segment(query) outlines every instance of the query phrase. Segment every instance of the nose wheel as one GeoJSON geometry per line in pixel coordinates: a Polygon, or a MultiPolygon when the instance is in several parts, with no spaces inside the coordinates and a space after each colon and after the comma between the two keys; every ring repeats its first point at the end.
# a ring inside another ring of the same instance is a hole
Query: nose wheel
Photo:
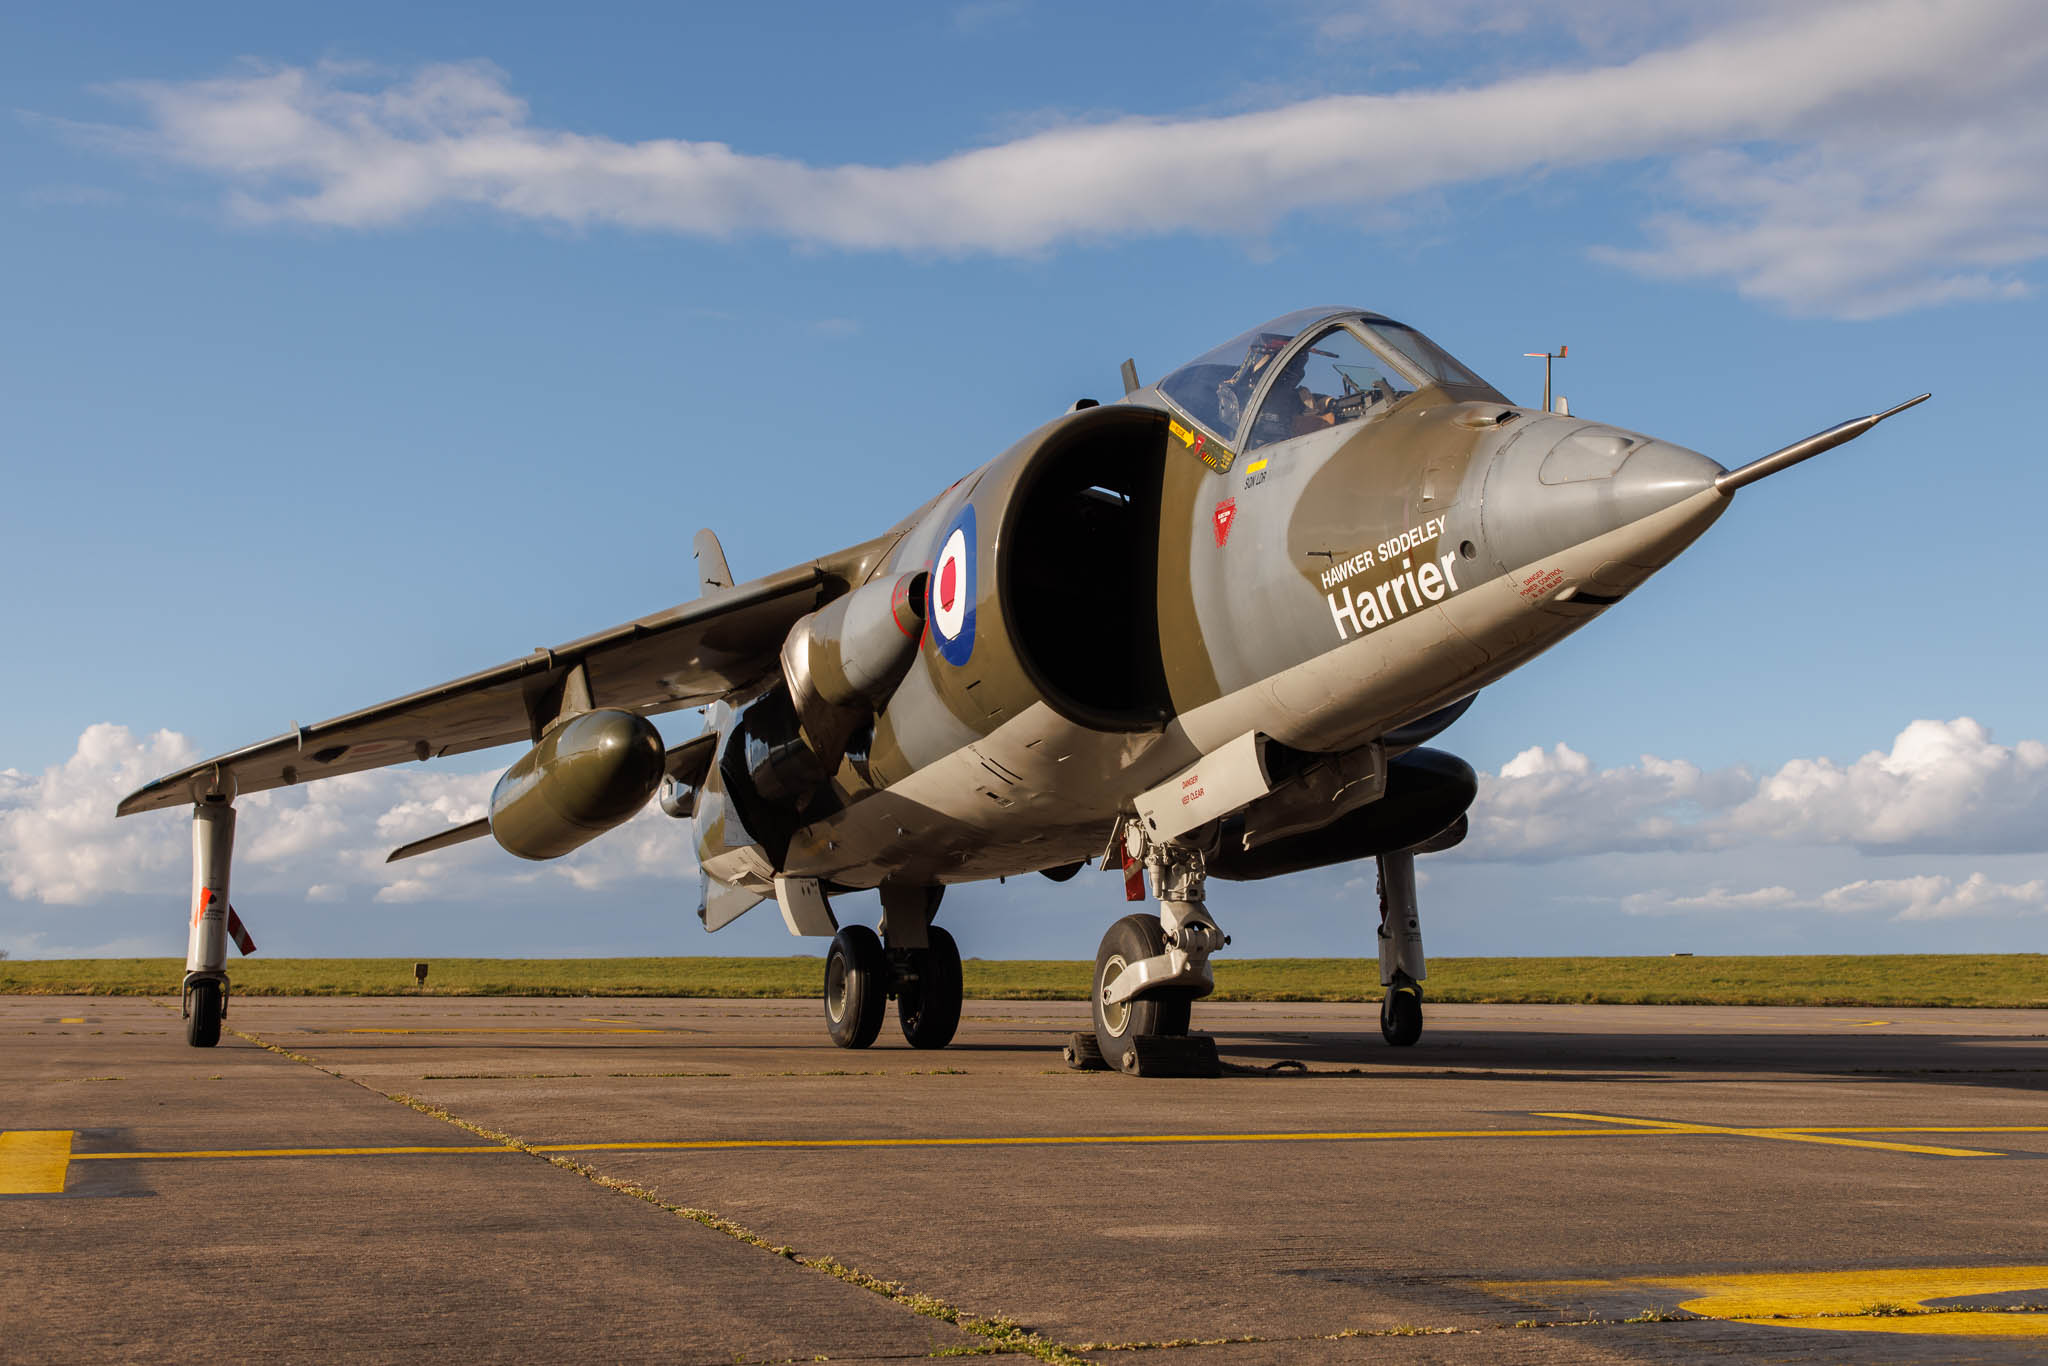
{"type": "Polygon", "coordinates": [[[1111,1001],[1112,989],[1120,978],[1140,963],[1162,958],[1167,948],[1161,920],[1155,916],[1134,914],[1117,921],[1104,936],[1096,959],[1093,998],[1093,1011],[1097,1045],[1105,1063],[1118,1071],[1135,1072],[1138,1067],[1137,1040],[1142,1037],[1176,1037],[1188,1034],[1194,991],[1184,988],[1162,988],[1144,995],[1111,1001]]]}

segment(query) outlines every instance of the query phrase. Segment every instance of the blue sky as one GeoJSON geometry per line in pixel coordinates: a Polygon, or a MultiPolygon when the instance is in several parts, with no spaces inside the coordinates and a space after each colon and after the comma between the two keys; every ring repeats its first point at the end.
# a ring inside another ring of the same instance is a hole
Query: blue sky
{"type": "MultiPolygon", "coordinates": [[[[184,822],[101,819],[130,776],[165,758],[216,752],[691,597],[690,534],[711,524],[743,576],[868,536],[1080,395],[1113,396],[1124,355],[1148,378],[1267,315],[1335,299],[1411,321],[1518,399],[1535,402],[1542,374],[1523,352],[1570,344],[1557,384],[1579,411],[1739,463],[1816,429],[1930,389],[1936,400],[1821,461],[1745,492],[1711,535],[1613,615],[1488,693],[1444,741],[1491,775],[1475,848],[1430,863],[1436,952],[2042,947],[2048,787],[2026,744],[2046,735],[2034,562],[2048,478],[2032,413],[2048,333],[2038,290],[2048,243],[2048,24],[2030,4],[1895,1],[1857,6],[1303,3],[1241,6],[690,7],[515,12],[400,6],[52,9],[0,18],[0,247],[12,268],[0,330],[2,625],[19,662],[0,682],[0,949],[179,948],[184,822]]],[[[541,874],[476,848],[396,893],[363,855],[460,815],[487,758],[426,789],[417,773],[313,807],[249,808],[235,897],[270,952],[779,952],[802,947],[756,915],[713,940],[697,928],[687,841],[654,817],[541,874]]],[[[958,894],[968,953],[1085,957],[1117,907],[1108,878],[958,894]]],[[[1229,890],[1218,906],[1249,953],[1364,951],[1357,868],[1229,890]]]]}

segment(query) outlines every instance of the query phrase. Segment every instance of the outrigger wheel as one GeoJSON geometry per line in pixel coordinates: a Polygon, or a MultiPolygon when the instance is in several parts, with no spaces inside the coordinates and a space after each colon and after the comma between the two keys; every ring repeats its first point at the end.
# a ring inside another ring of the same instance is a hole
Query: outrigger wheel
{"type": "Polygon", "coordinates": [[[1380,1016],[1382,1034],[1388,1044],[1398,1047],[1413,1046],[1419,1039],[1423,1030],[1422,987],[1404,972],[1397,970],[1383,1001],[1380,1016]]]}
{"type": "Polygon", "coordinates": [[[886,1011],[889,973],[887,959],[878,934],[864,925],[849,925],[835,934],[825,962],[824,1003],[830,1037],[836,1046],[852,1049],[868,1047],[876,1040],[886,1011]]]}
{"type": "Polygon", "coordinates": [[[1117,921],[1104,936],[1096,960],[1092,998],[1097,1044],[1105,1062],[1114,1070],[1135,1071],[1137,1061],[1135,1039],[1144,1036],[1184,1036],[1189,1032],[1193,994],[1185,988],[1160,990],[1139,998],[1130,998],[1112,1005],[1105,1004],[1104,993],[1129,965],[1165,953],[1164,931],[1158,916],[1134,914],[1117,921]]]}
{"type": "Polygon", "coordinates": [[[213,1047],[219,1043],[225,1009],[225,995],[223,985],[219,980],[202,979],[191,983],[186,1024],[188,1045],[196,1047],[213,1047]]]}
{"type": "Polygon", "coordinates": [[[905,1038],[916,1049],[939,1049],[951,1042],[959,1025],[964,993],[962,964],[956,942],[947,930],[931,925],[927,930],[927,948],[907,950],[907,973],[897,987],[899,1021],[905,1038]]]}

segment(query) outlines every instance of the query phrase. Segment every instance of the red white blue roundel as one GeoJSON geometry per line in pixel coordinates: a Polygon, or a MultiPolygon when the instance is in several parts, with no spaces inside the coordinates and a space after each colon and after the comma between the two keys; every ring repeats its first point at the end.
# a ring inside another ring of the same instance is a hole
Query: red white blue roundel
{"type": "Polygon", "coordinates": [[[975,570],[976,525],[972,505],[964,507],[942,541],[938,557],[929,576],[927,619],[938,651],[950,663],[963,666],[970,657],[974,644],[976,583],[975,570]]]}

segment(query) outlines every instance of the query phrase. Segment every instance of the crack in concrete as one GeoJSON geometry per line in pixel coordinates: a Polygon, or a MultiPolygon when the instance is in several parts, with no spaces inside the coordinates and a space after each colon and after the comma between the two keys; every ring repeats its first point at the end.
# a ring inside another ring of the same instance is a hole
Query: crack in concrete
{"type": "Polygon", "coordinates": [[[389,1093],[296,1051],[231,1026],[225,1031],[258,1047],[434,1119],[578,1175],[598,1186],[639,1200],[800,1265],[878,1295],[917,1314],[951,1324],[984,1342],[970,1347],[949,1349],[931,1356],[1020,1354],[1054,1366],[1091,1366],[1066,1345],[1046,1339],[1005,1316],[973,1314],[937,1298],[842,1263],[830,1255],[807,1256],[786,1245],[774,1244],[745,1226],[709,1210],[674,1204],[638,1184],[606,1175],[594,1167],[558,1154],[539,1152],[522,1139],[463,1119],[439,1106],[402,1093],[389,1093]]]}

